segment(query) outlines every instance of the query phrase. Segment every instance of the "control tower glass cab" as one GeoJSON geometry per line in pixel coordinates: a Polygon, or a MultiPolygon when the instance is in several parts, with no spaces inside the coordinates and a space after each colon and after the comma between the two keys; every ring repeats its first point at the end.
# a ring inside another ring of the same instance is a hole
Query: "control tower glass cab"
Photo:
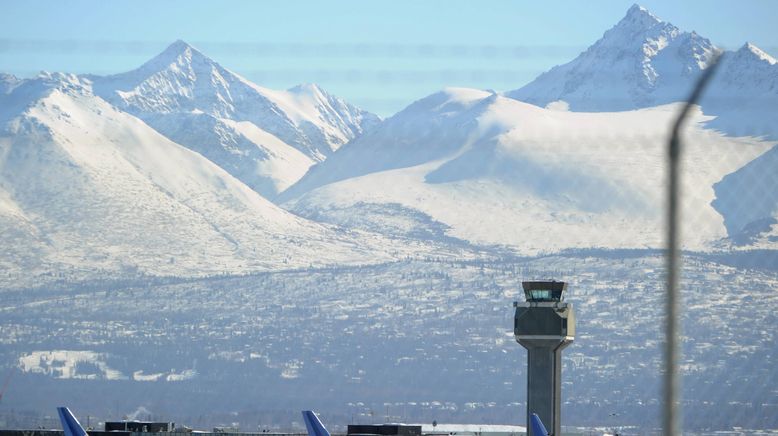
{"type": "Polygon", "coordinates": [[[528,350],[527,387],[527,428],[530,436],[546,436],[533,434],[530,424],[530,415],[536,412],[552,436],[561,436],[561,418],[560,420],[562,350],[573,341],[575,333],[575,318],[572,305],[563,301],[567,283],[558,281],[526,281],[522,283],[526,301],[513,303],[516,308],[514,323],[514,333],[516,341],[528,350]]]}

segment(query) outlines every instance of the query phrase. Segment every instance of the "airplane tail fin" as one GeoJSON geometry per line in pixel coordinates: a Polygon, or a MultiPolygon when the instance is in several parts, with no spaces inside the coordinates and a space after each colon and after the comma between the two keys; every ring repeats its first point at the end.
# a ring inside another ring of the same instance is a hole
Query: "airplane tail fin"
{"type": "Polygon", "coordinates": [[[546,436],[549,434],[538,415],[532,412],[530,421],[533,436],[546,436]]]}
{"type": "Polygon", "coordinates": [[[59,416],[64,432],[65,436],[88,436],[86,432],[78,421],[67,407],[58,407],[57,409],[59,416]]]}
{"type": "Polygon", "coordinates": [[[330,436],[330,434],[318,418],[313,411],[302,411],[303,416],[309,436],[330,436]]]}

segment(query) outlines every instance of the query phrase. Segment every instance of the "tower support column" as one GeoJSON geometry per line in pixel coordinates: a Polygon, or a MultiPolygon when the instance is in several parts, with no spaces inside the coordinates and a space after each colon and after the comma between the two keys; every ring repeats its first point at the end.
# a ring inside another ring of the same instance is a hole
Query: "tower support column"
{"type": "Polygon", "coordinates": [[[548,430],[554,435],[561,435],[561,421],[560,417],[561,405],[561,382],[562,350],[573,341],[563,339],[559,340],[550,339],[544,340],[523,340],[519,342],[527,349],[528,355],[527,378],[527,423],[532,413],[536,413],[544,424],[548,426],[548,430]]]}

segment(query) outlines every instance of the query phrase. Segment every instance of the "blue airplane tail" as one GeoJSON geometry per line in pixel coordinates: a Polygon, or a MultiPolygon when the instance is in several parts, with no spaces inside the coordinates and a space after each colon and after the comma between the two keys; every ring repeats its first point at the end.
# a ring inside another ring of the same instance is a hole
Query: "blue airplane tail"
{"type": "Polygon", "coordinates": [[[86,432],[78,421],[67,407],[58,407],[57,409],[59,416],[64,432],[65,436],[88,436],[87,432],[86,432]]]}
{"type": "Polygon", "coordinates": [[[533,436],[548,436],[548,432],[539,417],[536,413],[532,413],[530,419],[530,423],[533,436]]]}
{"type": "Polygon", "coordinates": [[[313,411],[302,411],[303,416],[309,436],[330,436],[330,434],[318,418],[313,411]]]}

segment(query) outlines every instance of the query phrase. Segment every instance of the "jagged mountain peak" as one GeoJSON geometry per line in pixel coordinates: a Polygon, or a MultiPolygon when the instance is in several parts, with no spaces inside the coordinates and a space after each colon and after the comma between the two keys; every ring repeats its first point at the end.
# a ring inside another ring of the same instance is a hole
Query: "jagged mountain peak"
{"type": "Polygon", "coordinates": [[[669,22],[663,21],[641,6],[633,5],[622,20],[604,33],[602,37],[572,61],[553,68],[522,88],[506,93],[509,97],[541,106],[560,100],[567,102],[571,110],[582,111],[618,111],[652,106],[684,99],[688,91],[689,83],[701,70],[705,69],[714,55],[720,52],[710,41],[694,32],[684,32],[669,22]]]}
{"type": "Polygon", "coordinates": [[[194,47],[182,40],[177,40],[171,44],[164,50],[136,69],[127,72],[105,77],[103,81],[111,82],[112,86],[126,92],[142,86],[154,86],[164,93],[179,92],[181,87],[191,87],[200,79],[204,79],[203,83],[209,82],[215,85],[228,81],[238,81],[243,79],[224,68],[218,63],[194,47]]]}
{"type": "Polygon", "coordinates": [[[644,7],[638,4],[633,4],[628,10],[625,17],[616,25],[622,27],[636,27],[649,28],[664,22],[644,7]]]}
{"type": "Polygon", "coordinates": [[[682,33],[676,26],[660,19],[645,8],[636,4],[629,9],[624,17],[614,26],[604,33],[603,37],[592,46],[596,48],[601,46],[625,48],[632,48],[636,45],[643,46],[645,54],[650,57],[666,45],[667,41],[673,39],[682,33]]]}
{"type": "Polygon", "coordinates": [[[151,68],[164,68],[175,64],[192,63],[193,60],[206,61],[205,63],[216,64],[216,62],[191,45],[182,40],[176,40],[160,53],[141,66],[138,70],[147,70],[151,68]]]}
{"type": "Polygon", "coordinates": [[[751,42],[746,42],[736,53],[736,55],[743,56],[753,57],[759,60],[764,61],[771,65],[775,65],[778,61],[775,58],[764,51],[751,42]]]}
{"type": "Polygon", "coordinates": [[[92,76],[95,93],[124,111],[138,117],[165,136],[213,160],[263,195],[271,198],[281,189],[300,177],[311,164],[323,160],[335,150],[378,122],[377,117],[327,93],[315,84],[305,84],[286,90],[273,90],[258,85],[224,67],[183,40],[178,40],[137,69],[128,72],[105,77],[92,76]]]}
{"type": "Polygon", "coordinates": [[[182,39],[178,39],[172,43],[166,48],[165,52],[177,52],[181,53],[193,50],[198,51],[194,47],[182,39]]]}

